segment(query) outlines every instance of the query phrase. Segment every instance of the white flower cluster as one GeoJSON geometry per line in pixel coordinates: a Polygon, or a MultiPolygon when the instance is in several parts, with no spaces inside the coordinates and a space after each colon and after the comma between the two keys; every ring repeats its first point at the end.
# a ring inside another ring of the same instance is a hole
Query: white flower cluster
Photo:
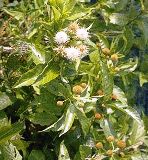
{"type": "Polygon", "coordinates": [[[85,42],[85,41],[89,39],[89,33],[87,28],[83,28],[79,27],[79,25],[75,22],[73,22],[65,29],[63,31],[57,32],[54,38],[57,45],[58,45],[57,48],[54,49],[57,53],[69,60],[74,61],[78,59],[80,59],[87,55],[89,50],[88,51],[88,47],[85,42]]]}

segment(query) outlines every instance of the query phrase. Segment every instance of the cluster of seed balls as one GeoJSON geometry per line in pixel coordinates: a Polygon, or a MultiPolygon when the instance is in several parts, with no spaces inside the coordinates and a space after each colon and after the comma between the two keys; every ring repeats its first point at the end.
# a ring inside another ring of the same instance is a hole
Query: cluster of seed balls
{"type": "MultiPolygon", "coordinates": [[[[126,142],[123,140],[116,140],[114,136],[110,135],[112,136],[109,136],[105,139],[110,143],[114,143],[115,141],[117,146],[120,150],[121,148],[121,152],[126,146],[126,142]]],[[[81,84],[73,86],[72,90],[74,94],[78,96],[81,95],[81,94],[87,86],[87,84],[85,83],[81,83],[81,84]]],[[[103,118],[103,115],[100,113],[95,113],[94,117],[95,117],[96,120],[99,120],[103,118]]],[[[103,143],[101,142],[97,142],[95,145],[96,148],[99,149],[103,149],[103,143]]],[[[113,150],[109,149],[108,151],[107,149],[106,155],[110,156],[110,158],[113,154],[113,150]]],[[[57,101],[57,106],[61,106],[60,107],[64,105],[64,101],[57,101]]],[[[102,96],[104,95],[102,90],[98,90],[97,93],[97,95],[102,96]]],[[[116,100],[118,98],[114,95],[112,95],[112,100],[116,100]]],[[[83,103],[79,105],[81,106],[79,107],[84,107],[84,103],[83,103]]],[[[119,153],[121,154],[119,155],[124,156],[124,153],[122,152],[119,153]]]]}
{"type": "MultiPolygon", "coordinates": [[[[109,143],[113,143],[116,142],[117,147],[122,151],[126,146],[126,142],[123,140],[115,140],[115,137],[111,135],[112,136],[108,136],[106,139],[109,143]]],[[[97,149],[103,149],[103,145],[102,142],[97,142],[95,146],[97,149]]],[[[108,156],[112,156],[113,155],[113,151],[114,150],[110,149],[106,151],[106,153],[108,156]]],[[[123,158],[124,157],[124,153],[122,152],[120,152],[120,154],[123,158]]]]}
{"type": "MultiPolygon", "coordinates": [[[[105,55],[108,60],[108,65],[114,66],[114,70],[115,72],[119,72],[120,70],[116,65],[119,59],[119,55],[116,53],[114,53],[112,54],[109,48],[101,48],[102,53],[105,55]]],[[[101,47],[97,42],[97,46],[100,48],[101,47]]]]}

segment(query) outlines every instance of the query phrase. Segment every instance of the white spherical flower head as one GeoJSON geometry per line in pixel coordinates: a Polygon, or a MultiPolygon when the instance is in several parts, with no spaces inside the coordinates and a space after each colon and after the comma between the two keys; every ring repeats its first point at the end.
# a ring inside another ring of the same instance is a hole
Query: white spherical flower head
{"type": "Polygon", "coordinates": [[[63,31],[58,32],[55,36],[55,40],[58,44],[62,44],[66,43],[69,39],[68,35],[63,31]]]}
{"type": "Polygon", "coordinates": [[[81,28],[76,30],[76,35],[79,39],[84,40],[88,39],[89,37],[89,33],[86,28],[81,28]]]}
{"type": "Polygon", "coordinates": [[[68,59],[73,61],[79,58],[80,58],[81,54],[79,50],[77,48],[73,47],[68,47],[70,48],[65,48],[65,57],[68,59]]]}

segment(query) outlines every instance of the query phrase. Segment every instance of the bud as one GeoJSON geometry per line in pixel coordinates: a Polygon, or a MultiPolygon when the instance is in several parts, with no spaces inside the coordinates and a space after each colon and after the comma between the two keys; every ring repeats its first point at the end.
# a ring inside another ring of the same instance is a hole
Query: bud
{"type": "Polygon", "coordinates": [[[125,157],[125,154],[122,152],[119,153],[121,157],[125,157]]]}
{"type": "Polygon", "coordinates": [[[100,120],[102,117],[103,116],[99,113],[95,113],[95,119],[96,119],[100,120]]]}
{"type": "Polygon", "coordinates": [[[102,45],[98,42],[97,41],[96,45],[99,49],[101,46],[102,45]]]}
{"type": "Polygon", "coordinates": [[[97,93],[97,95],[101,96],[105,95],[104,94],[102,90],[98,90],[97,93]]]}
{"type": "Polygon", "coordinates": [[[86,88],[87,84],[86,83],[82,83],[80,85],[82,88],[86,88]]]}
{"type": "Polygon", "coordinates": [[[85,104],[82,102],[77,103],[79,104],[79,106],[83,108],[85,104]]]}
{"type": "Polygon", "coordinates": [[[65,101],[57,101],[57,106],[61,107],[62,105],[63,107],[64,102],[65,101]]]}
{"type": "Polygon", "coordinates": [[[100,105],[105,108],[106,108],[105,104],[100,105]]]}
{"type": "Polygon", "coordinates": [[[117,97],[114,93],[111,98],[113,99],[111,100],[117,100],[117,97]]]}
{"type": "Polygon", "coordinates": [[[79,29],[79,26],[77,22],[75,22],[71,23],[68,27],[68,30],[71,32],[76,32],[77,29],[79,29]]]}
{"type": "Polygon", "coordinates": [[[114,70],[115,72],[119,72],[120,70],[117,66],[114,70]]]}
{"type": "Polygon", "coordinates": [[[0,76],[3,75],[3,71],[4,70],[0,69],[0,76]]]}
{"type": "Polygon", "coordinates": [[[117,141],[117,146],[122,149],[124,149],[126,146],[126,142],[122,140],[118,140],[120,141],[117,141]]]}
{"type": "Polygon", "coordinates": [[[105,55],[109,55],[110,53],[110,52],[109,48],[103,48],[102,51],[105,55]]]}
{"type": "Polygon", "coordinates": [[[97,149],[102,149],[103,148],[103,144],[101,142],[97,142],[99,143],[95,143],[97,144],[95,145],[97,149]]]}
{"type": "Polygon", "coordinates": [[[118,55],[117,54],[113,54],[112,56],[111,54],[111,60],[114,62],[118,61],[118,55]]]}
{"type": "Polygon", "coordinates": [[[108,136],[107,139],[108,142],[113,142],[115,140],[114,136],[108,136]]]}
{"type": "Polygon", "coordinates": [[[82,93],[83,89],[80,85],[77,85],[73,87],[73,93],[76,94],[80,95],[82,93]]]}
{"type": "Polygon", "coordinates": [[[113,151],[111,150],[109,150],[105,153],[109,156],[112,156],[113,155],[113,151]]]}

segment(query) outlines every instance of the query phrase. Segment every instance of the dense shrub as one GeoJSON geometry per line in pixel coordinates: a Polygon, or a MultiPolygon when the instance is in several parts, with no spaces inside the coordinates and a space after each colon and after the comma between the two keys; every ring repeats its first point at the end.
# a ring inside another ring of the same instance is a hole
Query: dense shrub
{"type": "Polygon", "coordinates": [[[0,15],[1,19],[0,24],[0,54],[1,58],[0,65],[0,154],[0,160],[19,160],[23,159],[34,160],[38,159],[41,160],[99,160],[104,159],[119,160],[138,160],[147,159],[147,150],[148,142],[147,138],[148,122],[147,116],[143,112],[142,101],[140,101],[141,87],[146,85],[148,77],[148,57],[147,53],[148,35],[148,3],[141,0],[102,0],[94,1],[58,0],[23,0],[9,3],[1,0],[0,5],[1,10],[0,15]]]}

